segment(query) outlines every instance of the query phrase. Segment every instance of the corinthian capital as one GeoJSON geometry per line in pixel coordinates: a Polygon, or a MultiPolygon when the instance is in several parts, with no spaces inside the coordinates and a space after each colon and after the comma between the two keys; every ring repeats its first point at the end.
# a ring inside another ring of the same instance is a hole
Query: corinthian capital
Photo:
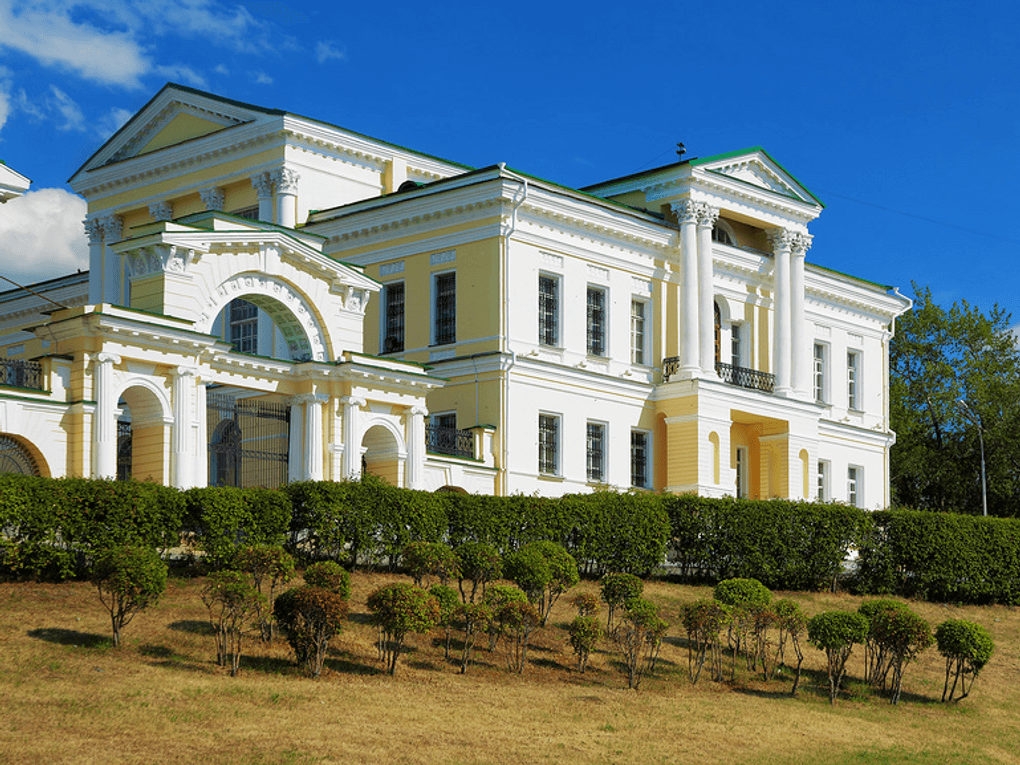
{"type": "Polygon", "coordinates": [[[104,235],[104,239],[108,242],[115,242],[122,239],[123,221],[121,217],[117,215],[110,215],[101,220],[104,235]]]}
{"type": "Polygon", "coordinates": [[[269,172],[264,172],[251,176],[251,181],[253,186],[256,190],[259,198],[271,198],[274,192],[276,184],[269,172]]]}
{"type": "Polygon", "coordinates": [[[699,204],[689,199],[683,199],[671,203],[671,207],[677,217],[679,223],[697,223],[698,217],[698,210],[699,204]]]}
{"type": "Polygon", "coordinates": [[[103,225],[102,221],[96,217],[91,219],[85,219],[83,222],[90,244],[97,244],[102,243],[104,238],[103,225]]]}
{"type": "Polygon", "coordinates": [[[697,222],[700,227],[714,227],[719,215],[719,209],[703,203],[697,203],[696,208],[697,222]]]}
{"type": "Polygon", "coordinates": [[[150,204],[148,208],[149,214],[157,221],[169,221],[173,219],[173,208],[172,203],[165,201],[150,204]]]}
{"type": "Polygon", "coordinates": [[[214,211],[223,211],[225,203],[225,193],[223,189],[219,187],[212,187],[200,190],[199,194],[202,202],[205,206],[207,210],[214,211]]]}
{"type": "Polygon", "coordinates": [[[300,175],[294,171],[286,168],[282,168],[269,174],[270,179],[276,186],[278,193],[297,194],[297,185],[300,178],[300,175]]]}
{"type": "Polygon", "coordinates": [[[794,249],[796,238],[800,235],[795,232],[788,229],[778,228],[768,230],[768,239],[774,253],[781,252],[794,249]]]}
{"type": "Polygon", "coordinates": [[[803,256],[810,247],[812,242],[813,238],[810,234],[802,233],[795,233],[793,244],[792,243],[793,254],[803,256]]]}

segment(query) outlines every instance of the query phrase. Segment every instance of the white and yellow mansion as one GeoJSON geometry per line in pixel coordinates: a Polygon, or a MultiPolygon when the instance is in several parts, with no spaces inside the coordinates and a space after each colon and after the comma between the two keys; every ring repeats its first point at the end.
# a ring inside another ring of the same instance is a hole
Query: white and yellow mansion
{"type": "Polygon", "coordinates": [[[398,485],[426,489],[455,486],[471,492],[558,495],[602,486],[754,497],[822,498],[875,509],[889,503],[888,343],[908,300],[889,288],[808,264],[809,225],[824,206],[762,148],[687,160],[575,191],[500,165],[472,169],[294,114],[247,104],[168,84],[73,175],[69,185],[87,200],[90,270],[0,294],[0,469],[54,476],[132,476],[177,485],[276,485],[290,480],[341,479],[369,470],[398,485]]]}

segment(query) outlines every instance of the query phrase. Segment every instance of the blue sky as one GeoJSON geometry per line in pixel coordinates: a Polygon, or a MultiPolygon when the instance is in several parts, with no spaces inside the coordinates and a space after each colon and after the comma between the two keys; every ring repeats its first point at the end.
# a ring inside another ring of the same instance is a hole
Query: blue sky
{"type": "Polygon", "coordinates": [[[503,163],[564,185],[581,186],[674,161],[676,141],[684,141],[690,158],[762,145],[828,206],[811,228],[815,238],[808,260],[910,292],[911,280],[930,286],[941,303],[964,299],[986,310],[998,302],[1020,322],[1013,264],[1020,249],[1020,199],[1007,185],[1018,173],[1020,4],[1000,2],[746,2],[628,4],[595,2],[444,3],[256,2],[238,4],[216,0],[0,0],[0,158],[33,180],[34,193],[0,208],[0,274],[30,282],[87,267],[87,249],[80,225],[85,203],[71,195],[64,182],[121,123],[170,80],[266,107],[285,109],[469,165],[503,163]]]}

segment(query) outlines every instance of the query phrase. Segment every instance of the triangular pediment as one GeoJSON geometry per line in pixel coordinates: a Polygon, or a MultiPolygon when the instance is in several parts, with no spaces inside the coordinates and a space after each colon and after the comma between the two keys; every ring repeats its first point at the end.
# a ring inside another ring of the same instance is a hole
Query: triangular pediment
{"type": "Polygon", "coordinates": [[[726,177],[747,185],[778,194],[809,204],[821,206],[821,202],[805,187],[762,148],[756,147],[748,150],[694,160],[690,164],[703,171],[726,177]]]}
{"type": "Polygon", "coordinates": [[[83,173],[117,162],[127,160],[219,132],[230,127],[247,123],[277,112],[218,97],[180,85],[168,84],[103,145],[71,178],[72,182],[83,173]]]}

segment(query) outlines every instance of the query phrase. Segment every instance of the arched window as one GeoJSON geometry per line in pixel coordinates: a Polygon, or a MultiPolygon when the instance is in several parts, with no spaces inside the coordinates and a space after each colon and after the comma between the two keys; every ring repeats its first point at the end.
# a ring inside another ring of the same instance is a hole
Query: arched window
{"type": "Polygon", "coordinates": [[[731,246],[737,246],[735,235],[730,225],[721,219],[718,219],[713,227],[711,237],[714,242],[731,246]]]}
{"type": "Polygon", "coordinates": [[[12,437],[0,435],[0,474],[7,474],[40,475],[38,465],[28,450],[12,437]]]}
{"type": "Polygon", "coordinates": [[[132,465],[133,443],[131,425],[131,421],[118,421],[117,426],[118,431],[117,450],[117,480],[123,481],[128,480],[132,477],[132,465]]]}
{"type": "Polygon", "coordinates": [[[721,330],[722,326],[721,313],[718,303],[714,303],[714,336],[715,344],[715,364],[718,365],[721,361],[721,330]]]}

